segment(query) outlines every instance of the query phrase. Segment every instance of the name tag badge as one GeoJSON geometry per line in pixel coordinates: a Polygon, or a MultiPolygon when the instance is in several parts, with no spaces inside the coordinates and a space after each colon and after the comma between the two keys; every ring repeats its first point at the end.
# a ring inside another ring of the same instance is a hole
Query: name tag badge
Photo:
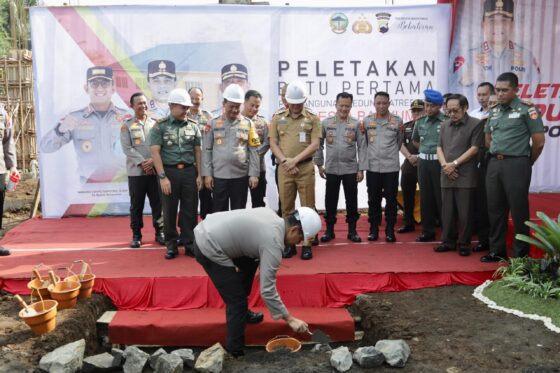
{"type": "Polygon", "coordinates": [[[299,133],[299,139],[300,143],[305,143],[306,141],[306,133],[302,131],[302,132],[299,133]]]}
{"type": "Polygon", "coordinates": [[[512,119],[520,118],[520,114],[519,112],[515,112],[510,114],[509,113],[509,118],[512,119]]]}

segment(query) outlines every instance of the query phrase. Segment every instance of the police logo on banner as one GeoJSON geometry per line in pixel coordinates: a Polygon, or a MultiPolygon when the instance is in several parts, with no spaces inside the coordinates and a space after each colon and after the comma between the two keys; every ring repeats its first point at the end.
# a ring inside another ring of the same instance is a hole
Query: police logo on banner
{"type": "Polygon", "coordinates": [[[333,13],[335,14],[331,15],[329,23],[332,31],[337,34],[341,34],[345,32],[349,24],[349,21],[347,16],[343,13],[333,13]]]}
{"type": "Polygon", "coordinates": [[[376,17],[378,21],[378,28],[379,32],[384,33],[388,32],[389,30],[389,21],[391,17],[391,14],[386,12],[376,13],[376,17]]]}

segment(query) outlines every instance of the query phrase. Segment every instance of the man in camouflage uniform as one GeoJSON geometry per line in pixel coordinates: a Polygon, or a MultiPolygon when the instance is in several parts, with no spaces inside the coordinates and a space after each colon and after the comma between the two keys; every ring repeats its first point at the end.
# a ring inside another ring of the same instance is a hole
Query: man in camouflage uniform
{"type": "Polygon", "coordinates": [[[257,187],[259,179],[259,162],[258,149],[260,143],[253,124],[251,120],[240,115],[240,107],[244,100],[245,93],[239,85],[231,84],[223,93],[223,114],[212,119],[209,123],[204,134],[202,175],[206,187],[213,191],[213,204],[214,212],[242,209],[246,207],[248,186],[252,189],[257,187]]]}
{"type": "Polygon", "coordinates": [[[262,100],[262,96],[257,90],[249,90],[245,95],[245,100],[243,106],[243,110],[242,115],[250,119],[253,123],[261,145],[258,149],[258,153],[260,161],[260,170],[259,181],[257,187],[250,189],[252,206],[253,208],[265,206],[264,198],[266,193],[266,188],[267,184],[266,177],[266,167],[264,157],[269,148],[268,131],[268,123],[263,116],[258,115],[262,100]]]}
{"type": "MultiPolygon", "coordinates": [[[[529,204],[528,197],[532,171],[532,166],[539,157],[544,147],[545,140],[543,123],[540,113],[532,104],[521,101],[517,96],[518,79],[516,75],[510,72],[499,75],[496,84],[496,91],[499,104],[490,109],[490,116],[486,123],[485,130],[486,145],[491,156],[488,166],[486,180],[490,226],[490,233],[489,237],[490,253],[480,258],[481,262],[496,262],[506,257],[506,237],[509,212],[511,212],[514,228],[514,235],[519,234],[530,235],[530,229],[524,223],[529,220],[529,204]]],[[[513,257],[523,257],[529,254],[529,244],[514,238],[513,247],[513,257]]]]}
{"type": "Polygon", "coordinates": [[[356,230],[356,225],[360,216],[358,210],[358,183],[362,181],[364,176],[363,170],[367,168],[367,146],[365,138],[359,127],[359,121],[350,115],[354,96],[343,91],[336,96],[336,115],[322,121],[322,136],[320,142],[320,149],[315,153],[314,162],[318,166],[320,176],[326,180],[325,201],[326,212],[325,216],[326,228],[325,234],[321,237],[321,242],[328,242],[335,238],[334,226],[336,222],[337,208],[341,181],[343,185],[347,211],[346,220],[348,224],[348,239],[354,242],[362,242],[356,230]],[[323,151],[326,143],[326,162],[324,158],[323,151]]]}
{"type": "Polygon", "coordinates": [[[448,118],[440,111],[443,104],[443,96],[439,91],[431,90],[424,90],[426,115],[416,121],[412,137],[413,143],[419,148],[418,161],[418,179],[420,191],[422,234],[415,240],[418,242],[425,242],[434,241],[436,238],[435,230],[436,226],[436,220],[441,220],[441,167],[438,161],[437,150],[437,145],[439,141],[440,129],[441,123],[448,118]]]}
{"type": "Polygon", "coordinates": [[[177,212],[180,202],[179,225],[181,229],[181,239],[185,247],[186,255],[193,256],[194,235],[193,231],[197,223],[198,191],[202,188],[201,171],[201,137],[197,122],[187,117],[188,108],[192,105],[187,91],[183,89],[176,89],[170,92],[169,99],[170,115],[159,120],[150,131],[150,148],[155,168],[160,181],[164,222],[164,231],[167,249],[165,259],[173,259],[178,255],[177,242],[178,237],[177,226],[177,212]]]}
{"type": "Polygon", "coordinates": [[[148,104],[149,116],[157,120],[163,118],[169,115],[168,97],[170,92],[175,89],[176,83],[176,72],[175,65],[172,61],[166,60],[153,60],[148,65],[148,69],[147,80],[152,96],[148,104]]]}
{"type": "Polygon", "coordinates": [[[479,45],[469,50],[463,55],[456,56],[451,65],[451,79],[450,88],[451,92],[460,92],[467,95],[474,94],[474,90],[478,83],[486,81],[495,83],[497,75],[509,71],[518,75],[520,80],[525,83],[530,83],[540,78],[540,68],[536,59],[531,51],[517,44],[511,39],[514,33],[514,5],[513,0],[486,0],[484,4],[482,24],[482,30],[484,41],[479,45]]]}
{"type": "Polygon", "coordinates": [[[40,149],[46,153],[51,153],[56,151],[66,144],[72,141],[78,158],[78,174],[82,183],[89,182],[112,182],[117,177],[125,175],[125,158],[120,145],[120,130],[122,122],[132,117],[125,109],[118,108],[111,102],[111,98],[115,91],[112,68],[97,66],[87,69],[87,80],[84,89],[90,97],[90,103],[86,108],[72,112],[65,117],[51,130],[44,135],[40,143],[40,149]]]}
{"type": "MultiPolygon", "coordinates": [[[[2,103],[0,105],[0,136],[3,148],[3,155],[0,159],[0,230],[2,227],[3,210],[6,188],[6,178],[12,175],[16,175],[19,176],[19,172],[16,167],[17,165],[15,142],[13,136],[13,130],[12,123],[2,103]]],[[[10,251],[0,246],[0,256],[5,256],[10,255],[10,251]]]]}
{"type": "MultiPolygon", "coordinates": [[[[204,138],[205,129],[212,118],[212,114],[208,111],[201,109],[201,105],[204,99],[202,88],[194,87],[188,90],[192,105],[187,113],[187,117],[196,121],[198,124],[199,130],[204,138]]],[[[199,191],[200,211],[200,215],[202,219],[205,219],[206,215],[212,213],[212,191],[208,189],[203,185],[202,189],[199,191]]]]}
{"type": "Polygon", "coordinates": [[[127,159],[127,170],[130,199],[130,225],[133,235],[130,247],[137,248],[141,246],[143,222],[143,212],[146,196],[148,197],[152,214],[152,221],[155,231],[155,239],[160,245],[165,245],[165,240],[163,232],[163,218],[161,212],[161,202],[157,177],[155,173],[149,147],[149,132],[156,122],[147,115],[147,98],[141,93],[134,93],[130,99],[130,103],[135,113],[134,117],[124,122],[121,128],[120,142],[127,159]]]}
{"type": "Polygon", "coordinates": [[[411,102],[411,112],[412,120],[403,124],[403,142],[400,151],[405,158],[401,166],[401,185],[404,209],[403,226],[398,229],[398,233],[405,233],[415,231],[415,221],[414,214],[416,189],[417,191],[418,175],[417,167],[418,159],[418,150],[412,140],[412,136],[416,120],[424,115],[424,104],[423,100],[418,99],[411,102]]]}

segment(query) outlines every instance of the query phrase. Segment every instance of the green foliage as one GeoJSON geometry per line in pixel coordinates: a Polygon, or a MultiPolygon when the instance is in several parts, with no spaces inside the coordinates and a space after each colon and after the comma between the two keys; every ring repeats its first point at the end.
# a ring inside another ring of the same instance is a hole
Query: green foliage
{"type": "Polygon", "coordinates": [[[0,56],[4,56],[8,54],[9,50],[13,48],[13,42],[15,38],[15,49],[30,49],[29,40],[30,36],[29,7],[37,5],[37,0],[13,0],[16,11],[14,19],[15,34],[12,33],[10,14],[10,0],[0,0],[0,56]]]}
{"type": "Polygon", "coordinates": [[[553,298],[560,299],[560,215],[559,220],[555,221],[551,219],[544,213],[538,211],[537,215],[543,223],[542,225],[535,224],[530,221],[524,223],[534,230],[533,237],[529,237],[521,234],[516,234],[516,239],[529,243],[541,249],[546,253],[545,258],[541,259],[525,258],[512,258],[508,266],[503,266],[497,269],[494,275],[496,277],[502,276],[502,282],[505,287],[515,289],[520,292],[523,292],[535,297],[546,299],[553,298]]]}

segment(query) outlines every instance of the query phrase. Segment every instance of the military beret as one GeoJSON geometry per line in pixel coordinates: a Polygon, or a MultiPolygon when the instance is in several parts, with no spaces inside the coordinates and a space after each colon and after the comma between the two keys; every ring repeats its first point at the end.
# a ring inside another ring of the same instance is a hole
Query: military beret
{"type": "Polygon", "coordinates": [[[112,68],[103,66],[96,66],[87,69],[87,81],[94,80],[92,79],[100,78],[110,80],[112,80],[113,76],[113,72],[112,68]]]}
{"type": "Polygon", "coordinates": [[[412,110],[420,109],[420,110],[424,109],[425,105],[424,106],[424,101],[420,99],[417,99],[412,101],[410,108],[412,110]]]}
{"type": "Polygon", "coordinates": [[[441,92],[434,90],[428,89],[423,92],[425,96],[425,101],[428,102],[438,105],[442,105],[444,101],[441,92]]]}
{"type": "Polygon", "coordinates": [[[237,78],[241,79],[248,80],[248,74],[247,67],[242,64],[233,63],[225,65],[222,69],[221,72],[222,81],[232,78],[237,78]]]}
{"type": "Polygon", "coordinates": [[[513,19],[514,7],[513,0],[487,0],[484,2],[483,19],[495,16],[496,15],[501,15],[505,17],[513,19]]]}
{"type": "Polygon", "coordinates": [[[167,60],[155,60],[148,63],[148,79],[156,77],[161,75],[166,76],[172,78],[176,78],[176,70],[174,62],[167,60]]]}

